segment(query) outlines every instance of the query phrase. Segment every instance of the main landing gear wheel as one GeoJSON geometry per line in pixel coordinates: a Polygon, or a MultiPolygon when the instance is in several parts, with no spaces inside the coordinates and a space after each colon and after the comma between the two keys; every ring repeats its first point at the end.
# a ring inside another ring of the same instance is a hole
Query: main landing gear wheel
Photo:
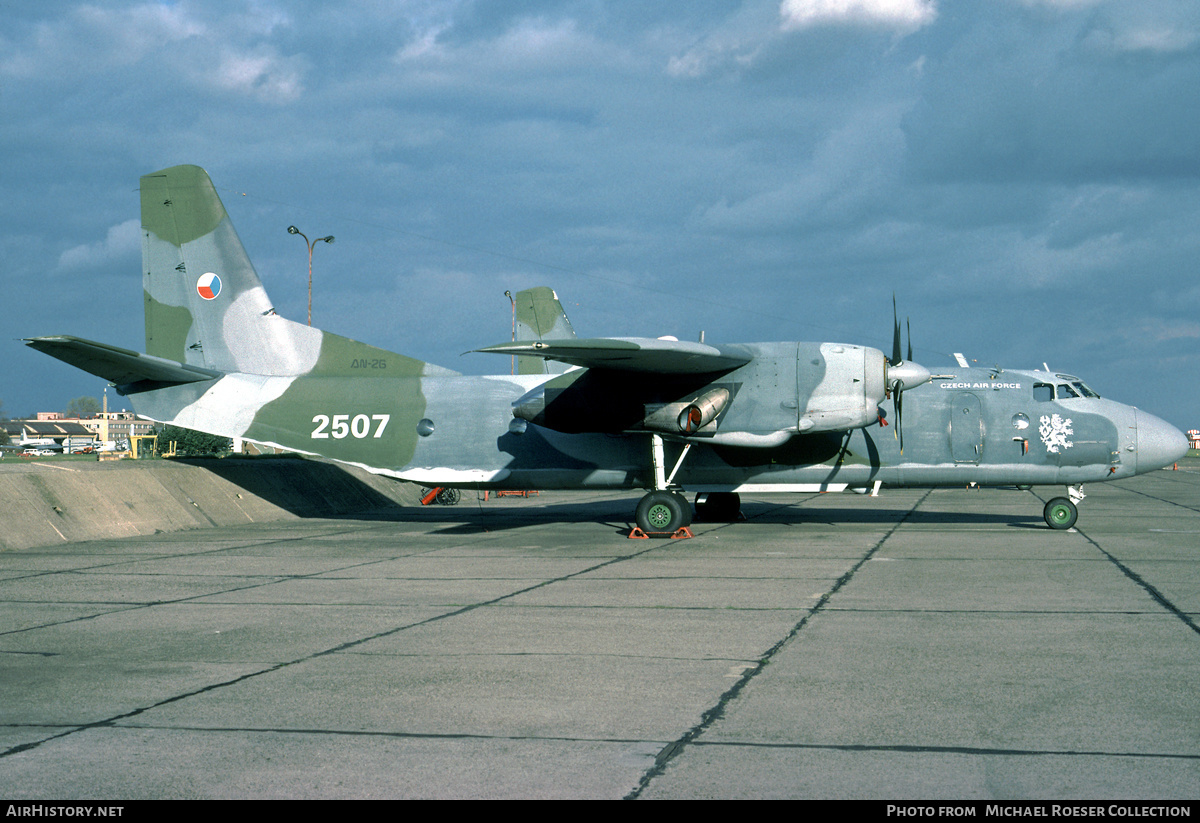
{"type": "Polygon", "coordinates": [[[678,493],[666,491],[655,491],[647,494],[640,501],[636,510],[635,518],[638,528],[647,533],[673,532],[690,525],[692,518],[691,508],[686,499],[678,493]]]}
{"type": "Polygon", "coordinates": [[[677,498],[682,509],[684,522],[682,524],[683,527],[690,526],[694,519],[694,510],[692,505],[688,500],[685,494],[678,492],[673,492],[674,496],[677,498]]]}
{"type": "MultiPolygon", "coordinates": [[[[461,492],[457,489],[445,488],[441,488],[430,502],[448,506],[455,505],[461,500],[461,492]]],[[[433,489],[429,487],[422,487],[420,493],[422,501],[429,496],[433,489]]]]}
{"type": "Polygon", "coordinates": [[[1044,518],[1046,522],[1052,529],[1063,530],[1069,529],[1076,524],[1078,514],[1077,507],[1069,499],[1062,497],[1050,499],[1044,510],[1044,518]]]}

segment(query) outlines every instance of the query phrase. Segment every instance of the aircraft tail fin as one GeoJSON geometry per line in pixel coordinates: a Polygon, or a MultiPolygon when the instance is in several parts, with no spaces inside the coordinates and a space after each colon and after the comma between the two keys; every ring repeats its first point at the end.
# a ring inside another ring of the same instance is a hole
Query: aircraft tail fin
{"type": "MultiPolygon", "coordinates": [[[[525,342],[541,340],[561,340],[577,338],[574,330],[555,292],[547,287],[537,287],[517,292],[514,298],[515,312],[515,342],[525,342]]],[[[566,364],[535,357],[517,356],[517,373],[522,374],[555,374],[564,372],[569,368],[566,364]]]]}
{"type": "Polygon", "coordinates": [[[143,275],[147,354],[204,369],[272,375],[300,374],[312,369],[319,356],[323,334],[318,330],[277,316],[207,173],[199,167],[184,164],[141,177],[141,212],[143,236],[143,275]]]}
{"type": "Polygon", "coordinates": [[[141,212],[143,239],[143,275],[147,354],[200,370],[268,376],[297,376],[315,373],[361,375],[386,366],[389,374],[423,375],[456,373],[278,316],[206,171],[194,165],[180,165],[141,177],[141,212]]]}

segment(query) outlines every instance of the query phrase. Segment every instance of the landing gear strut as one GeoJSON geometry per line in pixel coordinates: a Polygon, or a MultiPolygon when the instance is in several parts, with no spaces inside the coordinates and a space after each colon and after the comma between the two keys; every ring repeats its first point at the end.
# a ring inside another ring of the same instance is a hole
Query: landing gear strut
{"type": "MultiPolygon", "coordinates": [[[[690,449],[691,443],[685,445],[669,476],[665,472],[665,452],[662,437],[654,433],[651,437],[651,459],[655,488],[640,500],[635,513],[636,527],[644,534],[676,533],[690,525],[693,517],[692,507],[683,495],[670,489],[673,480],[690,449]]],[[[689,531],[683,536],[691,536],[689,531]]]]}

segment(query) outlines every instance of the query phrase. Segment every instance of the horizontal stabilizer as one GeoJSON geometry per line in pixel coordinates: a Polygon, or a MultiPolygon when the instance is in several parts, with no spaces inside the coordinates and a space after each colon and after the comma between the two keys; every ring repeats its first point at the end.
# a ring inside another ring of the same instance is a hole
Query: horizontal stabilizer
{"type": "Polygon", "coordinates": [[[578,339],[544,340],[498,344],[474,350],[480,352],[539,357],[587,368],[662,374],[704,374],[728,372],[749,362],[753,356],[738,346],[716,347],[701,343],[645,338],[592,338],[578,339]]]}
{"type": "Polygon", "coordinates": [[[51,336],[25,339],[26,345],[104,379],[119,387],[142,383],[160,385],[191,383],[215,379],[222,376],[222,372],[184,364],[150,355],[70,336],[51,336]]]}

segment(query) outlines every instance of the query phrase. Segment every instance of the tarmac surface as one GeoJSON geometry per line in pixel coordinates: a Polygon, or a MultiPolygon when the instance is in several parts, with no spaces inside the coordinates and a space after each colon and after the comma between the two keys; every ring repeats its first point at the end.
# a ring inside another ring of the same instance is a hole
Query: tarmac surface
{"type": "Polygon", "coordinates": [[[1044,526],[1041,506],[1061,489],[888,490],[876,498],[848,494],[748,496],[744,523],[695,525],[693,540],[626,540],[637,494],[561,493],[478,502],[467,492],[458,507],[406,509],[375,517],[310,518],[0,552],[0,797],[15,799],[255,798],[552,798],[1196,799],[1200,782],[1200,460],[1173,470],[1087,488],[1077,529],[1060,533],[1044,526]]]}

